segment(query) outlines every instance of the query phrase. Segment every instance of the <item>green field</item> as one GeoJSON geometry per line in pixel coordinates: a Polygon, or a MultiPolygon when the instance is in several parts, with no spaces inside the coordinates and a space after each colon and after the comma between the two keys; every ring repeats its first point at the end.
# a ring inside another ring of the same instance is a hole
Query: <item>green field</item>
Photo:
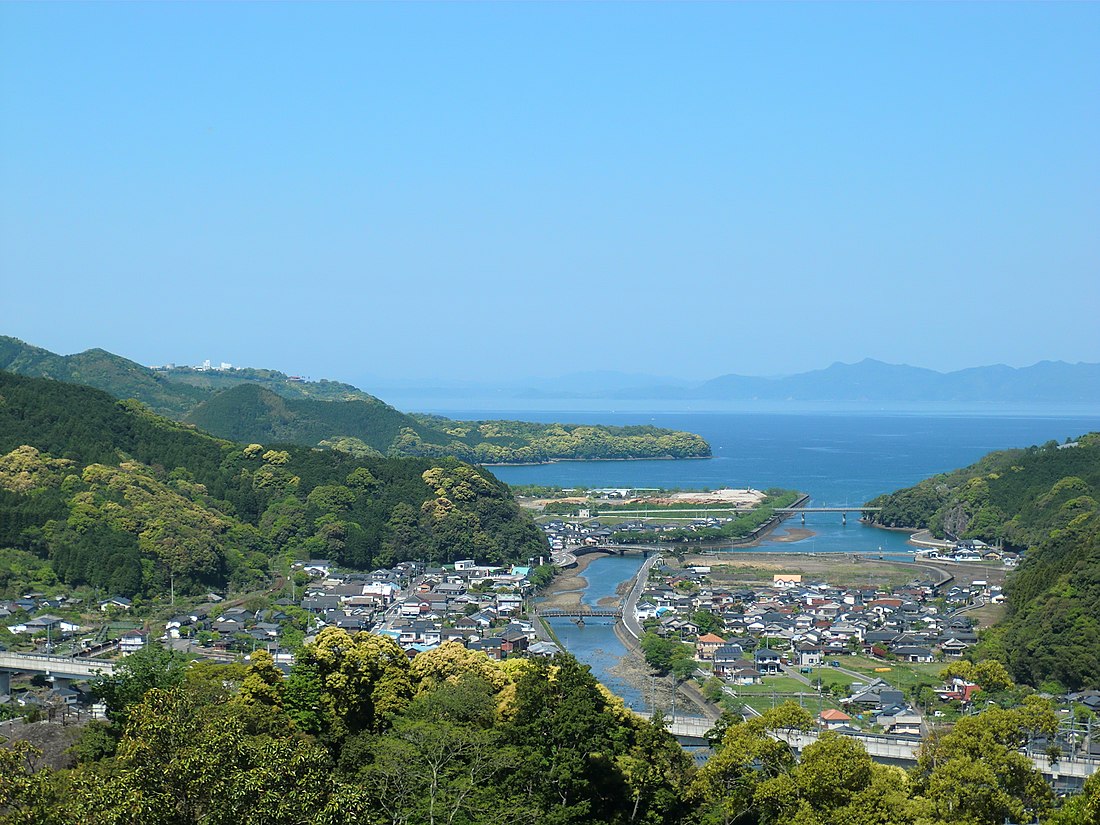
{"type": "MultiPolygon", "coordinates": [[[[881,678],[903,691],[915,686],[934,686],[940,684],[939,673],[947,666],[944,662],[922,663],[910,663],[886,662],[862,656],[846,656],[841,661],[842,667],[856,672],[865,673],[869,679],[881,678]],[[888,672],[875,672],[877,668],[891,667],[888,672]]],[[[835,674],[839,677],[844,674],[835,674]]]]}
{"type": "Polygon", "coordinates": [[[945,666],[943,662],[925,664],[889,663],[862,656],[845,656],[840,659],[842,668],[865,675],[858,678],[828,666],[813,668],[811,673],[801,674],[812,680],[809,686],[790,676],[765,676],[763,684],[747,686],[730,686],[740,702],[760,712],[786,701],[800,701],[802,705],[815,714],[822,708],[833,708],[848,711],[829,691],[833,685],[850,686],[853,682],[882,678],[898,689],[908,692],[915,686],[934,686],[940,684],[939,673],[945,666]],[[822,696],[818,696],[816,689],[819,678],[823,688],[822,696]],[[878,673],[874,670],[888,666],[890,671],[878,673]]]}
{"type": "Polygon", "coordinates": [[[856,677],[843,673],[832,667],[815,667],[810,674],[805,674],[815,685],[820,678],[823,686],[827,689],[831,686],[838,684],[846,687],[856,681],[858,681],[856,677]]]}
{"type": "Polygon", "coordinates": [[[789,676],[766,676],[761,685],[736,686],[735,688],[739,693],[743,692],[747,694],[793,693],[804,692],[809,693],[813,692],[813,688],[789,676]]]}
{"type": "Polygon", "coordinates": [[[833,697],[826,695],[819,696],[814,692],[806,691],[800,696],[796,696],[777,690],[773,691],[769,689],[764,692],[747,692],[764,688],[768,688],[766,684],[762,686],[749,686],[732,688],[737,691],[737,701],[759,712],[763,712],[788,701],[793,701],[800,704],[816,716],[821,710],[830,708],[844,710],[843,706],[833,697]]]}

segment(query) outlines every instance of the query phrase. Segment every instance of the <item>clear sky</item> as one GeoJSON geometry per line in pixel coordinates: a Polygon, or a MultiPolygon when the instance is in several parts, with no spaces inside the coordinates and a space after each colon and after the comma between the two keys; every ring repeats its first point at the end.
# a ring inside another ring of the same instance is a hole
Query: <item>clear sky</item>
{"type": "Polygon", "coordinates": [[[366,383],[367,377],[501,379],[600,368],[689,377],[791,373],[869,357],[943,370],[994,363],[1022,366],[1043,359],[1100,362],[1100,4],[1038,4],[267,4],[0,4],[0,331],[65,354],[99,346],[147,364],[223,361],[366,383]]]}

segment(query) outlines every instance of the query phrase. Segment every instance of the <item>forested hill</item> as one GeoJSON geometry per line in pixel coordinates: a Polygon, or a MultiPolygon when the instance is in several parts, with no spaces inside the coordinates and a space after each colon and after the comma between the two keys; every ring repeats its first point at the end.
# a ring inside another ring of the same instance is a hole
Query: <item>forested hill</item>
{"type": "Polygon", "coordinates": [[[708,443],[694,434],[646,426],[622,427],[546,424],[515,421],[456,421],[436,416],[406,415],[388,407],[357,400],[334,402],[306,399],[287,399],[256,385],[241,385],[220,393],[194,410],[184,419],[211,433],[230,439],[286,442],[309,446],[323,444],[359,454],[382,454],[433,457],[453,456],[462,460],[479,463],[540,462],[557,459],[684,457],[710,455],[708,443]]]}
{"type": "Polygon", "coordinates": [[[1064,528],[1082,512],[1094,510],[1100,494],[1100,435],[1092,434],[1065,445],[1050,442],[1043,446],[993,452],[968,467],[927,479],[912,487],[879,497],[868,503],[883,509],[873,515],[874,521],[886,526],[930,529],[937,537],[981,539],[991,543],[1002,541],[1011,547],[1024,548],[1046,538],[1052,530],[1064,528]]]}
{"type": "Polygon", "coordinates": [[[977,652],[1005,661],[1017,680],[1037,686],[1052,678],[1068,688],[1100,687],[1100,439],[1095,432],[1063,445],[1052,442],[1040,447],[991,453],[970,467],[933,478],[869,503],[883,507],[875,521],[892,526],[927,527],[937,535],[1005,542],[1006,547],[1027,548],[1021,566],[1009,576],[1006,587],[1009,611],[1006,620],[990,631],[977,652]]]}
{"type": "MultiPolygon", "coordinates": [[[[89,585],[127,595],[164,589],[173,577],[177,591],[252,585],[266,579],[272,557],[327,557],[360,570],[416,557],[442,563],[468,557],[495,563],[526,559],[546,551],[543,535],[513,501],[506,486],[487,472],[451,459],[355,457],[344,452],[287,446],[276,449],[221,440],[155,415],[134,401],[118,401],[94,388],[0,373],[0,549],[46,560],[58,578],[73,585],[89,585]]],[[[0,564],[0,593],[13,572],[12,564],[0,564]]]]}
{"type": "Polygon", "coordinates": [[[359,456],[380,454],[428,457],[452,456],[464,461],[483,463],[528,463],[564,459],[702,457],[711,455],[708,443],[695,434],[649,427],[617,427],[547,424],[510,421],[456,421],[436,416],[405,414],[365,392],[345,383],[329,381],[307,381],[270,369],[197,370],[190,368],[152,369],[99,349],[64,357],[10,337],[0,336],[0,368],[19,374],[74,382],[96,387],[120,399],[134,398],[169,418],[188,421],[213,434],[229,439],[335,447],[359,456]]]}
{"type": "Polygon", "coordinates": [[[209,390],[170,381],[162,374],[129,360],[100,349],[94,349],[68,356],[59,355],[8,336],[0,336],[0,369],[27,376],[48,378],[91,386],[105,391],[117,398],[136,398],[158,413],[172,417],[179,417],[210,396],[209,390]]]}

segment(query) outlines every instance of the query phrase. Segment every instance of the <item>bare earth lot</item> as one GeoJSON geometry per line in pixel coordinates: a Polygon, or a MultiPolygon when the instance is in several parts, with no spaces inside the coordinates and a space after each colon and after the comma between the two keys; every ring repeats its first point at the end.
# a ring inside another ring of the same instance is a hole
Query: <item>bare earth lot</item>
{"type": "Polygon", "coordinates": [[[717,584],[771,584],[775,574],[800,574],[807,580],[823,580],[834,586],[892,587],[929,574],[922,567],[911,563],[885,561],[842,554],[823,555],[762,553],[729,551],[718,553],[692,555],[685,557],[685,566],[702,565],[711,567],[710,579],[717,584]]]}

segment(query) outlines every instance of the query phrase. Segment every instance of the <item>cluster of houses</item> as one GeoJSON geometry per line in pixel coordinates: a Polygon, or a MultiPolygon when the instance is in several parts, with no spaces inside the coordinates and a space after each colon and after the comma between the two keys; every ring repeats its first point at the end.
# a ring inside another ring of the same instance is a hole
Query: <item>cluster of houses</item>
{"type": "MultiPolygon", "coordinates": [[[[296,565],[311,578],[298,595],[275,602],[272,606],[254,612],[242,606],[229,606],[219,611],[194,611],[173,616],[166,622],[163,641],[192,640],[208,651],[232,653],[260,649],[271,650],[280,666],[288,667],[293,657],[281,647],[288,627],[300,627],[305,613],[307,639],[324,627],[335,626],[354,633],[363,630],[390,637],[412,657],[447,642],[457,642],[497,660],[516,655],[552,656],[561,651],[553,642],[541,640],[525,614],[526,600],[533,592],[529,566],[487,567],[466,559],[446,568],[407,563],[366,573],[341,572],[328,560],[314,560],[296,565]]],[[[56,642],[81,633],[82,628],[45,611],[74,605],[33,595],[10,604],[0,603],[1,617],[19,616],[7,627],[11,632],[37,634],[43,631],[56,642]]],[[[19,704],[73,705],[81,698],[78,690],[68,686],[47,691],[27,691],[19,694],[19,704]]],[[[140,649],[151,641],[147,630],[128,630],[111,642],[123,656],[140,649]]],[[[112,615],[128,613],[133,604],[125,597],[113,597],[100,603],[100,611],[112,615]]]]}
{"type": "Polygon", "coordinates": [[[5,623],[7,630],[16,635],[35,635],[41,633],[45,634],[44,643],[57,642],[81,632],[81,625],[51,614],[54,610],[67,611],[83,608],[83,599],[66,596],[47,596],[41,593],[28,593],[19,598],[0,602],[0,623],[5,623]]]}
{"type": "Polygon", "coordinates": [[[315,561],[303,568],[313,577],[299,606],[311,615],[313,631],[332,625],[351,631],[366,630],[391,638],[411,656],[454,641],[497,660],[513,655],[551,656],[561,651],[553,642],[541,641],[532,624],[524,618],[527,598],[534,593],[528,577],[532,568],[524,566],[498,567],[477,565],[473,560],[462,560],[447,568],[408,563],[367,573],[340,573],[315,561]]]}
{"type": "Polygon", "coordinates": [[[330,560],[312,560],[295,566],[310,577],[299,598],[277,600],[272,607],[253,613],[242,607],[229,607],[209,619],[192,614],[173,617],[165,626],[168,638],[201,638],[205,647],[239,651],[260,648],[274,651],[277,661],[288,662],[291,656],[280,648],[285,628],[306,616],[306,639],[327,627],[338,627],[350,633],[368,631],[391,638],[412,656],[454,640],[473,650],[483,651],[494,660],[517,654],[552,655],[560,650],[554,643],[540,641],[531,623],[523,619],[526,598],[534,591],[528,579],[530,567],[486,567],[469,560],[457,562],[453,567],[431,567],[411,562],[369,572],[340,571],[330,560]]]}
{"type": "MultiPolygon", "coordinates": [[[[967,604],[1001,597],[999,589],[982,582],[946,588],[933,581],[914,581],[890,591],[836,587],[820,581],[804,582],[799,575],[776,575],[771,586],[751,588],[728,588],[711,584],[707,567],[679,570],[657,567],[635,608],[638,620],[660,635],[695,642],[696,658],[726,683],[739,686],[765,684],[768,676],[825,666],[841,667],[844,655],[861,653],[891,661],[928,662],[959,656],[978,639],[971,619],[952,611],[967,604]],[[701,632],[699,610],[713,614],[721,620],[722,634],[701,632]]],[[[842,704],[880,728],[893,733],[919,733],[921,716],[906,703],[904,695],[879,678],[868,683],[855,682],[842,704]]],[[[851,717],[839,711],[830,711],[822,726],[851,725],[851,717]]],[[[969,695],[952,697],[969,700],[969,695]]]]}
{"type": "MultiPolygon", "coordinates": [[[[589,545],[607,544],[611,539],[613,530],[604,526],[597,520],[591,520],[582,524],[570,522],[559,519],[554,519],[540,525],[553,551],[561,551],[571,547],[589,545]]],[[[618,525],[615,529],[622,529],[618,525]]]]}
{"type": "Polygon", "coordinates": [[[1019,554],[1002,550],[977,539],[958,540],[953,544],[940,543],[936,546],[923,548],[917,551],[917,555],[925,559],[972,563],[986,561],[1002,562],[1006,567],[1014,567],[1018,565],[1020,559],[1019,554]]]}

